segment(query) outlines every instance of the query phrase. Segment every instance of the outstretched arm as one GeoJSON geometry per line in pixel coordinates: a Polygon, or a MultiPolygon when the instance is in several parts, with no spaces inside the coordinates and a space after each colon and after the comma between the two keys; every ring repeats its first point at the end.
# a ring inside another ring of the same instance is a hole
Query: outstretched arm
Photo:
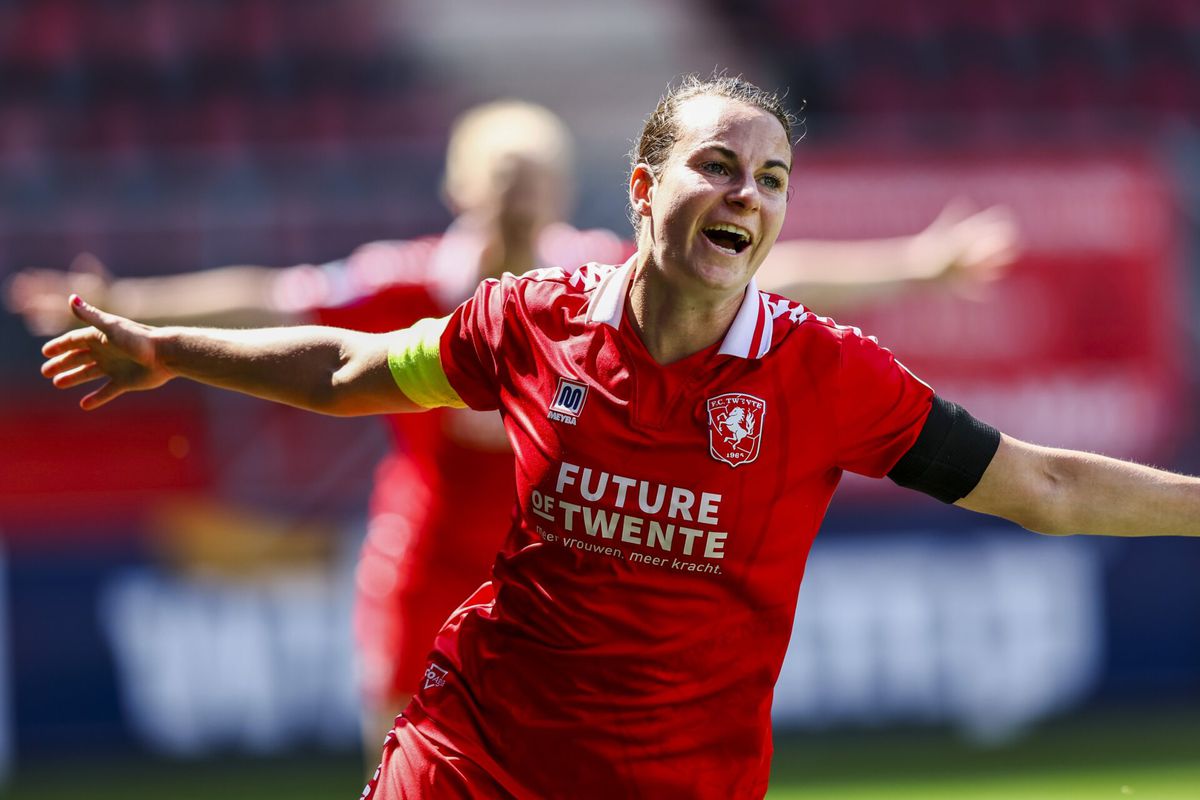
{"type": "Polygon", "coordinates": [[[913,236],[857,241],[794,240],[777,242],[756,276],[762,289],[792,297],[824,313],[834,313],[846,306],[878,298],[919,285],[940,281],[967,287],[978,286],[996,279],[1018,254],[1018,232],[1011,212],[1001,206],[970,213],[961,203],[952,203],[923,231],[913,236]]]}
{"type": "Polygon", "coordinates": [[[372,334],[314,326],[249,330],[227,330],[174,327],[155,328],[100,310],[73,295],[70,309],[87,327],[69,332],[45,344],[42,373],[62,390],[101,379],[106,382],[81,400],[81,408],[94,409],[127,392],[157,388],[177,376],[326,414],[354,415],[422,410],[399,389],[389,363],[389,354],[414,352],[424,346],[422,367],[438,372],[435,337],[416,342],[411,329],[387,334],[372,334]]]}
{"type": "Polygon", "coordinates": [[[284,287],[290,278],[302,278],[300,271],[316,271],[315,267],[303,266],[281,268],[247,265],[234,265],[166,276],[135,278],[113,278],[95,256],[85,253],[78,255],[67,270],[32,268],[19,271],[6,286],[5,300],[9,309],[23,318],[28,328],[37,335],[54,335],[79,324],[68,309],[66,298],[72,293],[88,296],[113,313],[157,324],[200,324],[224,326],[258,326],[296,324],[303,320],[302,309],[286,302],[284,287]]]}
{"type": "Polygon", "coordinates": [[[955,504],[972,510],[1006,518],[1036,532],[1057,535],[1080,533],[1116,536],[1146,536],[1155,535],[1200,536],[1200,480],[1094,454],[1036,446],[1003,435],[999,447],[975,489],[955,504]]]}

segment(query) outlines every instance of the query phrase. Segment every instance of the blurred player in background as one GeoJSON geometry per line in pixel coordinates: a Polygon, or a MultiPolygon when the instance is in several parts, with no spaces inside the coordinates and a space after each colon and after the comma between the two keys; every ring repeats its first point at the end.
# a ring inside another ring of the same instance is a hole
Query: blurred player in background
{"type": "MultiPolygon", "coordinates": [[[[74,323],[64,298],[75,291],[120,315],[164,323],[264,325],[312,322],[370,332],[391,331],[426,317],[442,317],[470,296],[482,279],[549,266],[574,267],[587,261],[621,263],[635,248],[608,230],[577,230],[564,222],[572,198],[572,140],[562,122],[549,110],[526,102],[502,101],[471,109],[456,122],[449,140],[442,196],[457,217],[441,237],[366,244],[340,262],[283,268],[232,266],[167,277],[110,280],[97,260],[84,254],[69,271],[29,270],[14,277],[7,300],[36,333],[56,333],[74,323]]],[[[451,612],[485,580],[512,511],[515,494],[511,455],[498,414],[440,408],[428,414],[388,416],[393,448],[377,469],[370,505],[368,531],[356,577],[355,631],[360,651],[365,708],[363,733],[370,758],[375,759],[378,736],[420,686],[433,637],[451,612]]],[[[992,278],[1015,254],[1015,229],[1009,215],[999,208],[976,213],[951,205],[925,231],[910,237],[862,242],[779,242],[757,276],[762,288],[802,298],[824,312],[933,280],[977,285],[992,278]]]]}

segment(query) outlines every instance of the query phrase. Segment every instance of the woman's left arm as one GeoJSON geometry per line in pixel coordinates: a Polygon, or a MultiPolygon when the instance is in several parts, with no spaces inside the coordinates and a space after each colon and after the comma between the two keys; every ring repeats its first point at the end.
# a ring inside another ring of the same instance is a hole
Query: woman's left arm
{"type": "Polygon", "coordinates": [[[955,504],[968,509],[1009,519],[1033,531],[1050,535],[1091,534],[1114,536],[1200,536],[1200,479],[1177,474],[1094,454],[1032,445],[1004,435],[997,450],[976,487],[955,504]]]}

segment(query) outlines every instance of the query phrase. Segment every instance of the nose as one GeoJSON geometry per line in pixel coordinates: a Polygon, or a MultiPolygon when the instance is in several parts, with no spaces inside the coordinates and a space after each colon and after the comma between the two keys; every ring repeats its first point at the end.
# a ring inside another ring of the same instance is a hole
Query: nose
{"type": "Polygon", "coordinates": [[[745,175],[731,187],[725,199],[729,204],[747,211],[757,210],[761,202],[761,198],[758,185],[753,175],[745,175]]]}

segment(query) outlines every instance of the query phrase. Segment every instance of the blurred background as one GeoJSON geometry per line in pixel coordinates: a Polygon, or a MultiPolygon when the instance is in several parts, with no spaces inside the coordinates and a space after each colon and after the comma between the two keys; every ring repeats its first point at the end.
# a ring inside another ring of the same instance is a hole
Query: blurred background
{"type": "MultiPolygon", "coordinates": [[[[578,138],[575,222],[627,235],[624,155],[663,88],[678,73],[724,67],[767,87],[787,88],[806,120],[785,236],[841,239],[916,233],[954,198],[1013,209],[1024,251],[999,281],[974,297],[923,289],[839,317],[877,336],[941,392],[1012,435],[1200,472],[1200,442],[1195,433],[1200,202],[1200,5],[1193,0],[841,0],[609,0],[605,3],[457,0],[0,0],[0,280],[30,266],[65,268],[80,251],[94,253],[118,276],[161,275],[227,264],[323,264],[365,242],[438,233],[452,218],[437,194],[447,129],[457,113],[480,101],[518,96],[558,111],[578,138]]],[[[0,328],[0,796],[351,797],[360,783],[357,695],[350,629],[351,589],[371,470],[387,444],[376,421],[326,419],[179,384],[86,415],[37,376],[39,339],[8,313],[0,328]]],[[[782,797],[1200,797],[1200,542],[1037,537],[877,482],[846,480],[811,558],[775,706],[779,741],[773,794],[782,797]]]]}

